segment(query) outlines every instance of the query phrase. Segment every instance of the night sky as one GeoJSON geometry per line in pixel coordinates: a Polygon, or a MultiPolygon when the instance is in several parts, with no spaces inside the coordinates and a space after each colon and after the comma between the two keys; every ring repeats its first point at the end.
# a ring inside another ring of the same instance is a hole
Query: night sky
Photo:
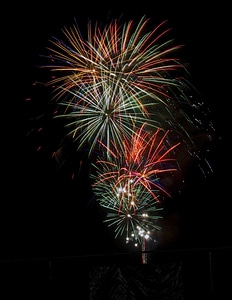
{"type": "MultiPolygon", "coordinates": [[[[6,88],[3,85],[2,100],[6,106],[2,111],[3,129],[2,146],[3,150],[2,163],[3,187],[1,205],[1,258],[19,258],[55,256],[114,252],[127,250],[118,245],[102,222],[101,215],[91,198],[91,193],[88,183],[88,175],[84,170],[79,181],[72,181],[70,176],[75,158],[68,159],[63,168],[57,168],[50,155],[53,145],[61,136],[60,131],[51,139],[45,137],[45,151],[35,152],[36,138],[28,138],[28,133],[31,129],[30,113],[37,109],[26,102],[33,92],[31,85],[37,78],[38,57],[43,53],[49,38],[53,35],[59,35],[62,27],[72,25],[75,17],[81,30],[85,31],[88,19],[103,20],[123,14],[127,19],[136,19],[145,15],[150,18],[154,26],[167,19],[178,42],[185,45],[183,54],[188,62],[193,84],[200,92],[210,112],[215,129],[215,137],[212,143],[209,157],[213,171],[204,179],[197,177],[194,171],[188,173],[182,196],[167,207],[167,214],[164,221],[164,232],[160,237],[160,249],[185,248],[226,247],[232,246],[231,231],[231,224],[230,167],[230,151],[227,130],[231,123],[227,117],[230,97],[229,91],[230,87],[226,83],[227,66],[225,65],[228,42],[225,36],[228,29],[226,14],[227,8],[215,6],[203,7],[202,2],[191,1],[183,6],[177,1],[171,5],[166,1],[153,1],[131,2],[125,1],[109,4],[102,1],[86,2],[81,5],[66,1],[61,4],[54,4],[53,8],[43,5],[39,2],[15,7],[13,16],[12,9],[6,10],[7,27],[9,34],[1,40],[7,55],[1,58],[7,63],[6,88]]],[[[41,99],[41,107],[46,107],[45,103],[50,97],[41,99]]]]}

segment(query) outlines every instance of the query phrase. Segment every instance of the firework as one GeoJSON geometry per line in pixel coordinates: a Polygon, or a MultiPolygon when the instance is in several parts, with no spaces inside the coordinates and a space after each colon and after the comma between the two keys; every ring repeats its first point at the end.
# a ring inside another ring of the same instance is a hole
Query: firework
{"type": "Polygon", "coordinates": [[[94,151],[98,139],[106,144],[109,150],[111,140],[115,143],[121,144],[121,134],[130,136],[145,122],[155,129],[160,127],[166,130],[175,128],[176,132],[188,143],[192,143],[191,134],[196,125],[188,111],[191,106],[188,95],[190,85],[182,75],[180,71],[187,73],[184,67],[174,53],[182,47],[182,45],[174,45],[173,39],[165,39],[171,28],[163,29],[166,20],[152,30],[148,29],[149,19],[142,17],[136,25],[133,21],[121,25],[117,19],[102,27],[97,24],[88,23],[88,36],[84,39],[77,25],[63,29],[64,41],[56,38],[50,39],[51,45],[48,49],[50,53],[47,57],[53,62],[43,66],[52,72],[52,78],[47,84],[53,88],[54,98],[64,110],[55,117],[67,118],[68,134],[77,141],[78,149],[89,148],[89,155],[94,151]]]}
{"type": "MultiPolygon", "coordinates": [[[[116,87],[101,82],[93,87],[83,83],[81,92],[75,91],[75,102],[69,103],[63,101],[62,105],[65,105],[65,114],[59,114],[57,117],[61,118],[65,117],[67,121],[65,127],[68,128],[68,135],[71,135],[73,139],[77,141],[78,149],[87,148],[90,154],[95,150],[99,150],[98,146],[102,146],[96,142],[100,141],[107,145],[107,153],[111,146],[111,142],[120,145],[122,144],[122,136],[126,136],[129,138],[137,128],[147,120],[141,107],[135,99],[140,96],[138,95],[131,96],[116,87]]],[[[158,126],[157,120],[148,119],[149,126],[154,127],[158,126]]]]}
{"type": "MultiPolygon", "coordinates": [[[[172,174],[178,170],[174,160],[169,154],[181,143],[177,143],[170,146],[169,132],[164,132],[158,128],[155,133],[144,132],[145,124],[133,135],[132,140],[124,139],[123,148],[123,152],[114,145],[114,151],[110,151],[110,156],[107,160],[99,158],[93,165],[96,171],[95,175],[93,171],[91,176],[94,181],[93,186],[93,190],[97,197],[98,203],[108,211],[106,221],[109,225],[115,227],[115,237],[124,236],[127,242],[133,238],[137,243],[141,242],[141,237],[145,235],[150,239],[150,233],[159,228],[155,221],[161,217],[159,214],[160,208],[159,203],[163,196],[171,197],[168,191],[166,190],[163,176],[168,173],[172,174]]],[[[103,144],[102,148],[107,148],[103,144]]]]}
{"type": "MultiPolygon", "coordinates": [[[[166,20],[153,29],[149,28],[149,20],[144,16],[136,24],[133,20],[122,24],[116,19],[105,25],[87,23],[87,38],[82,35],[76,23],[72,27],[62,29],[63,39],[53,37],[47,50],[49,54],[45,56],[50,61],[41,68],[50,69],[51,76],[44,86],[52,89],[52,102],[56,107],[54,118],[64,121],[65,135],[77,144],[77,152],[86,151],[91,164],[90,173],[92,188],[100,207],[107,213],[104,221],[114,232],[114,236],[136,246],[140,244],[143,252],[147,240],[154,241],[154,232],[160,229],[159,220],[162,216],[163,204],[166,198],[172,198],[172,189],[177,187],[176,180],[178,171],[185,169],[190,160],[196,159],[201,163],[202,157],[199,151],[206,139],[211,140],[210,129],[214,130],[212,123],[208,123],[201,101],[195,101],[195,90],[187,79],[189,74],[181,61],[174,54],[183,47],[175,44],[174,40],[168,37],[171,29],[165,28],[166,20]]],[[[62,160],[59,154],[64,152],[59,149],[54,155],[58,161],[62,160]]],[[[207,167],[211,167],[206,160],[207,167]]],[[[80,168],[84,168],[81,162],[80,168]]]]}
{"type": "Polygon", "coordinates": [[[120,86],[122,90],[131,95],[134,95],[141,91],[154,99],[162,101],[164,96],[168,96],[167,92],[167,86],[175,86],[179,85],[178,81],[175,76],[170,76],[169,72],[184,68],[175,56],[171,56],[182,45],[170,46],[173,40],[168,40],[162,41],[162,39],[171,29],[161,30],[166,21],[163,22],[151,31],[146,31],[149,20],[143,16],[136,26],[133,21],[120,25],[117,19],[102,28],[97,24],[93,25],[89,21],[88,25],[88,36],[86,41],[82,36],[76,24],[68,29],[64,27],[63,32],[66,42],[55,38],[50,41],[54,47],[48,47],[50,54],[49,58],[52,59],[52,63],[45,66],[60,76],[53,78],[48,84],[59,86],[55,97],[63,99],[63,94],[70,90],[76,90],[77,86],[81,86],[83,82],[93,85],[99,82],[108,82],[115,86],[120,86]]]}

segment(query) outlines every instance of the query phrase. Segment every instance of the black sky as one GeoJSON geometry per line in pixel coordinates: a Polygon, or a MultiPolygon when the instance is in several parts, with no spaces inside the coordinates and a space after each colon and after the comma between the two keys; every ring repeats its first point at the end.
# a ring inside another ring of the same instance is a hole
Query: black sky
{"type": "Polygon", "coordinates": [[[36,79],[36,66],[38,57],[44,50],[50,37],[59,34],[62,27],[72,25],[75,17],[82,30],[86,30],[88,18],[95,20],[104,20],[109,17],[119,17],[122,13],[125,19],[134,19],[146,15],[156,25],[162,20],[167,19],[178,41],[186,45],[184,55],[189,64],[189,68],[194,84],[200,92],[211,113],[216,132],[216,140],[213,144],[210,156],[214,172],[202,181],[190,175],[180,203],[171,208],[167,221],[163,247],[226,247],[232,245],[231,233],[230,188],[230,154],[228,128],[230,121],[227,117],[230,97],[229,91],[230,87],[226,84],[227,68],[225,63],[228,44],[226,36],[228,29],[227,9],[221,4],[203,8],[201,2],[192,1],[184,4],[178,1],[173,4],[156,1],[143,1],[139,3],[132,1],[124,1],[110,4],[100,1],[73,4],[73,1],[66,1],[60,5],[44,5],[39,2],[15,7],[5,11],[7,19],[6,29],[9,33],[3,43],[6,53],[3,58],[8,64],[6,75],[7,88],[4,101],[6,106],[2,113],[4,131],[2,143],[4,150],[2,159],[3,171],[3,185],[1,205],[1,231],[2,257],[26,257],[54,255],[74,255],[78,253],[113,251],[118,247],[104,226],[102,225],[100,215],[93,204],[86,206],[90,193],[83,177],[75,186],[70,180],[68,163],[65,169],[57,169],[46,153],[38,156],[26,136],[29,126],[26,99],[31,96],[31,85],[36,79]]]}

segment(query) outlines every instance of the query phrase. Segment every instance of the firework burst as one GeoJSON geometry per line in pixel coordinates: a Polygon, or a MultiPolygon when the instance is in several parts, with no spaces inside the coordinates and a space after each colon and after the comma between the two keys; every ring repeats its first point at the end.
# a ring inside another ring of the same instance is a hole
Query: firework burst
{"type": "Polygon", "coordinates": [[[136,26],[133,21],[120,25],[117,19],[102,28],[97,23],[93,26],[91,22],[88,23],[88,36],[86,41],[82,36],[76,24],[69,28],[64,28],[63,33],[67,42],[55,38],[50,41],[54,47],[47,48],[51,53],[49,57],[52,60],[52,64],[47,64],[47,68],[59,75],[51,80],[49,84],[59,86],[55,97],[63,99],[63,94],[70,90],[76,90],[77,86],[81,86],[83,82],[93,85],[99,82],[108,82],[115,86],[120,86],[124,92],[133,95],[137,94],[141,91],[156,100],[162,101],[164,96],[168,96],[166,92],[167,87],[179,85],[178,81],[175,76],[170,76],[169,72],[178,70],[183,68],[178,59],[174,56],[174,52],[179,49],[182,45],[170,46],[173,40],[168,40],[162,41],[162,39],[171,29],[161,30],[166,21],[163,22],[151,31],[146,31],[149,20],[143,16],[136,26]]]}
{"type": "Polygon", "coordinates": [[[131,136],[142,123],[148,123],[154,130],[161,127],[167,130],[175,128],[176,132],[186,139],[186,143],[192,143],[191,133],[197,125],[184,108],[188,110],[191,106],[188,95],[190,86],[185,77],[180,76],[181,72],[188,73],[174,53],[180,49],[182,45],[173,45],[173,39],[166,39],[166,36],[171,29],[164,29],[165,20],[152,30],[148,30],[149,19],[142,17],[137,24],[132,21],[121,25],[116,19],[104,27],[88,22],[88,34],[86,39],[83,38],[77,25],[62,30],[66,41],[55,38],[50,40],[52,46],[47,48],[50,53],[47,57],[53,62],[42,67],[50,69],[53,78],[46,83],[53,88],[54,98],[64,110],[57,117],[68,118],[67,127],[71,130],[67,133],[78,141],[78,151],[84,147],[89,149],[89,155],[93,152],[99,139],[106,144],[109,150],[111,140],[115,143],[121,144],[121,134],[131,136]]]}
{"type": "MultiPolygon", "coordinates": [[[[169,132],[164,132],[158,128],[154,134],[144,130],[145,124],[133,135],[132,140],[124,139],[123,148],[123,152],[114,145],[114,151],[110,150],[110,156],[107,160],[98,158],[94,165],[97,174],[92,173],[91,177],[94,181],[93,186],[93,190],[97,197],[98,203],[108,211],[106,221],[108,225],[115,227],[115,236],[125,236],[125,240],[127,241],[133,238],[138,242],[146,231],[147,238],[151,238],[149,233],[160,227],[153,221],[160,218],[159,212],[160,208],[159,201],[164,196],[171,197],[165,186],[164,174],[174,175],[172,174],[177,171],[176,160],[169,155],[181,144],[177,143],[170,146],[169,132]]],[[[103,144],[102,148],[107,148],[103,144]]]]}
{"type": "MultiPolygon", "coordinates": [[[[77,90],[74,94],[76,102],[68,103],[64,101],[60,104],[65,106],[65,114],[60,114],[56,117],[62,118],[64,117],[68,120],[65,126],[68,128],[68,135],[77,140],[78,150],[84,147],[89,150],[90,155],[94,150],[99,150],[100,143],[97,143],[98,140],[107,145],[107,152],[109,155],[109,150],[111,146],[111,142],[120,145],[122,144],[122,136],[127,136],[128,139],[133,134],[134,130],[143,124],[145,120],[147,120],[143,110],[144,106],[139,105],[138,98],[142,99],[143,95],[133,95],[133,97],[117,87],[102,82],[97,85],[90,86],[83,83],[81,92],[77,90]]],[[[158,123],[152,119],[148,119],[148,124],[152,127],[157,127],[158,123]]]]}

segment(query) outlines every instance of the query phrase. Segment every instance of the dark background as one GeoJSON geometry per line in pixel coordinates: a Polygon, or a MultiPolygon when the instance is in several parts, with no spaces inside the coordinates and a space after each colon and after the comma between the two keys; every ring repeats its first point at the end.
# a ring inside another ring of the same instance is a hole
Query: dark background
{"type": "MultiPolygon", "coordinates": [[[[99,212],[90,200],[91,192],[86,181],[88,175],[84,170],[79,181],[71,181],[72,161],[68,161],[64,168],[57,168],[50,156],[53,145],[59,138],[60,132],[51,140],[44,137],[45,150],[38,153],[36,149],[37,139],[28,138],[31,124],[30,115],[35,107],[28,106],[27,100],[33,93],[32,84],[37,78],[36,67],[39,55],[43,52],[51,35],[59,35],[61,27],[72,25],[75,17],[81,29],[85,32],[88,18],[96,20],[105,20],[108,16],[117,17],[122,14],[129,19],[139,18],[145,14],[155,26],[165,19],[167,19],[178,42],[185,44],[184,57],[189,63],[189,70],[192,76],[192,82],[200,92],[211,113],[216,135],[209,155],[213,171],[205,180],[198,179],[194,173],[188,176],[181,200],[171,206],[164,221],[164,233],[160,238],[161,249],[227,248],[232,246],[231,231],[231,193],[230,189],[231,165],[228,129],[231,125],[229,114],[230,108],[230,81],[228,84],[228,55],[230,22],[227,16],[228,7],[224,6],[222,2],[208,6],[200,2],[193,1],[182,3],[178,1],[143,1],[138,3],[127,1],[106,3],[99,1],[81,3],[77,1],[66,1],[60,4],[35,2],[27,4],[21,4],[3,9],[2,14],[7,19],[3,28],[2,44],[3,54],[2,59],[7,71],[3,76],[6,81],[3,86],[2,95],[3,108],[2,113],[2,147],[3,151],[2,162],[2,193],[0,210],[1,216],[1,260],[22,258],[68,256],[83,254],[109,253],[126,250],[114,240],[103,224],[99,212]]],[[[41,108],[47,100],[46,96],[42,100],[41,108]]]]}

